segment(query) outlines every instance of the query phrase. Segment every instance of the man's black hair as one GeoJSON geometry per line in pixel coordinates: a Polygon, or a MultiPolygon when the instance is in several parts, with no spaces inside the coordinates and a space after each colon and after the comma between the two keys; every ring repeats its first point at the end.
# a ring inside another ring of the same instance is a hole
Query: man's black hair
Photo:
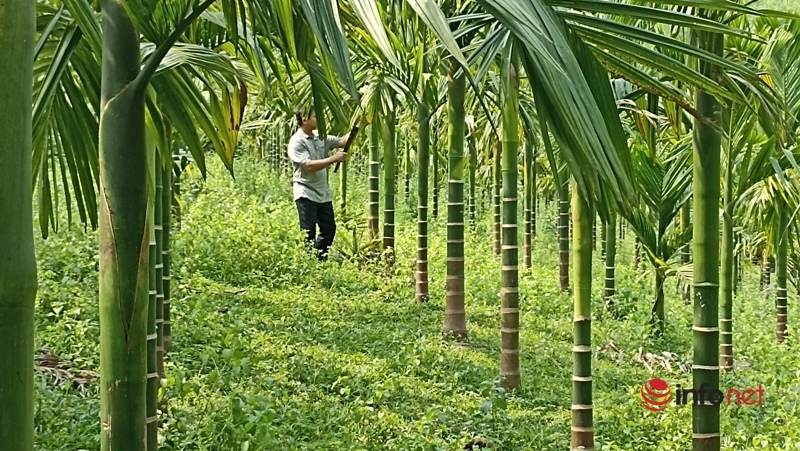
{"type": "Polygon", "coordinates": [[[299,108],[295,110],[295,116],[297,123],[298,128],[302,126],[303,118],[308,118],[312,115],[311,114],[315,112],[315,108],[313,104],[310,104],[307,112],[304,116],[299,108]]]}

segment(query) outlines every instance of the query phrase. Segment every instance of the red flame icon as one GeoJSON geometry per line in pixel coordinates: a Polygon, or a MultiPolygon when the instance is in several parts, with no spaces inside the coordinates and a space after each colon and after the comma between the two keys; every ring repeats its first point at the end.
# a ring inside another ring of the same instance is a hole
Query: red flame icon
{"type": "Polygon", "coordinates": [[[654,412],[663,411],[672,399],[672,392],[667,382],[661,379],[653,378],[643,385],[640,392],[642,400],[642,405],[647,409],[654,412]]]}

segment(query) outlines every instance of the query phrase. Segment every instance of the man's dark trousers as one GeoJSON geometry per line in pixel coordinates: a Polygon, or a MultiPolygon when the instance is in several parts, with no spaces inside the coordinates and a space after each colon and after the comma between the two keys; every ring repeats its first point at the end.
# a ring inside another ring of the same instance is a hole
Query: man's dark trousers
{"type": "Polygon", "coordinates": [[[327,259],[328,251],[333,242],[336,231],[336,226],[332,202],[318,203],[305,198],[300,198],[295,201],[297,208],[299,217],[300,227],[307,232],[307,239],[317,251],[319,259],[323,260],[327,259]],[[316,235],[316,227],[319,223],[319,236],[316,235]]]}

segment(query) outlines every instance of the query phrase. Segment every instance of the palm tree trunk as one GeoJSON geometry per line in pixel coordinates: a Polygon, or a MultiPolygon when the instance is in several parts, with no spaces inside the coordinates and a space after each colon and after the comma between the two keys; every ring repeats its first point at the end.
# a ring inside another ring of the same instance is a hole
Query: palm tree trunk
{"type": "Polygon", "coordinates": [[[147,159],[145,142],[144,95],[133,82],[140,71],[140,53],[139,36],[120,0],[102,0],[103,20],[103,53],[114,58],[103,58],[99,147],[100,199],[98,232],[100,253],[99,260],[100,346],[101,450],[142,450],[146,444],[147,333],[149,260],[147,172],[147,159]]]}
{"type": "Polygon", "coordinates": [[[182,219],[181,198],[181,181],[182,169],[179,161],[178,164],[173,166],[172,203],[175,214],[175,221],[174,228],[180,231],[182,219]]]}
{"type": "MultiPolygon", "coordinates": [[[[696,120],[694,126],[693,181],[694,216],[693,245],[694,316],[693,337],[694,352],[693,365],[693,387],[701,387],[704,383],[710,392],[719,389],[719,243],[720,157],[721,137],[719,132],[700,121],[696,120]]],[[[720,428],[719,405],[709,404],[692,404],[693,430],[693,449],[697,451],[720,450],[720,428]]],[[[696,93],[696,107],[699,113],[721,126],[721,110],[718,99],[699,89],[696,93]]],[[[723,52],[723,35],[698,31],[700,47],[721,57],[723,52]]],[[[719,67],[700,61],[700,72],[709,77],[715,77],[719,72],[719,67]]]]}
{"type": "Polygon", "coordinates": [[[777,281],[776,326],[776,338],[779,343],[783,342],[787,334],[787,280],[788,258],[788,245],[789,241],[788,232],[788,221],[787,212],[788,206],[784,205],[779,205],[779,217],[777,243],[776,250],[777,248],[777,281]]]}
{"type": "Polygon", "coordinates": [[[570,225],[569,212],[569,198],[568,181],[564,180],[562,185],[559,189],[559,212],[558,221],[559,257],[559,270],[560,276],[559,278],[561,291],[569,291],[569,241],[570,237],[569,230],[570,225]]]}
{"type": "Polygon", "coordinates": [[[591,219],[593,212],[575,183],[573,183],[573,213],[574,301],[574,307],[573,388],[572,421],[571,448],[575,449],[582,446],[586,449],[594,449],[592,390],[591,349],[591,286],[592,276],[591,219]]]}
{"type": "Polygon", "coordinates": [[[501,361],[500,366],[501,386],[510,390],[519,389],[521,382],[519,356],[519,293],[518,270],[519,259],[518,254],[518,220],[517,216],[518,202],[518,167],[517,162],[519,119],[519,108],[516,52],[513,49],[509,65],[503,64],[501,76],[504,87],[504,101],[502,115],[502,168],[503,190],[502,207],[501,296],[501,361]]]}
{"type": "Polygon", "coordinates": [[[163,346],[165,354],[170,351],[172,346],[171,323],[171,236],[170,238],[172,217],[171,207],[172,193],[171,189],[172,183],[172,172],[170,166],[164,169],[162,196],[163,194],[162,206],[163,210],[162,215],[162,222],[163,244],[162,251],[163,279],[163,346]]]}
{"type": "Polygon", "coordinates": [[[438,127],[438,120],[434,125],[433,144],[431,148],[432,162],[432,169],[433,173],[432,182],[433,187],[432,190],[432,218],[434,219],[438,218],[439,202],[439,191],[438,187],[439,179],[439,164],[438,157],[439,153],[438,149],[439,141],[438,136],[439,132],[438,127]]]}
{"type": "Polygon", "coordinates": [[[476,174],[477,160],[476,137],[474,133],[471,133],[468,138],[469,158],[469,218],[470,224],[473,228],[475,225],[476,211],[476,174]]]}
{"type": "Polygon", "coordinates": [[[0,441],[5,449],[27,451],[34,450],[34,309],[37,287],[37,273],[33,232],[32,195],[32,90],[34,46],[36,42],[35,29],[35,2],[27,0],[8,0],[0,3],[0,55],[4,63],[0,69],[0,132],[4,138],[0,142],[0,169],[4,172],[0,179],[0,210],[3,214],[3,224],[0,228],[0,240],[3,244],[2,258],[0,258],[0,332],[4,338],[0,351],[0,404],[3,408],[0,414],[0,441]]]}
{"type": "Polygon", "coordinates": [[[348,167],[346,159],[345,161],[341,162],[340,171],[340,214],[342,217],[346,217],[347,207],[347,191],[348,167]]]}
{"type": "Polygon", "coordinates": [[[654,302],[652,314],[652,324],[657,337],[663,334],[665,326],[665,302],[664,287],[665,275],[662,270],[656,268],[655,275],[654,302]]]}
{"type": "Polygon", "coordinates": [[[523,264],[526,269],[532,267],[531,257],[532,251],[531,247],[532,241],[532,217],[533,201],[532,197],[533,191],[531,185],[533,181],[533,170],[532,166],[533,160],[533,144],[529,141],[525,143],[524,166],[523,192],[524,218],[524,243],[523,264]]]}
{"type": "Polygon", "coordinates": [[[394,248],[395,238],[395,205],[396,183],[396,117],[394,111],[390,111],[385,118],[385,123],[383,128],[384,134],[384,205],[383,244],[385,249],[394,248]]]}
{"type": "Polygon", "coordinates": [[[531,174],[530,194],[529,195],[531,199],[531,232],[532,238],[536,238],[537,228],[537,212],[538,206],[537,177],[538,168],[537,165],[536,150],[534,147],[534,154],[532,163],[531,174]]]}
{"type": "MultiPolygon", "coordinates": [[[[687,201],[680,210],[680,224],[681,230],[685,230],[689,228],[691,224],[690,211],[690,203],[687,201]]],[[[681,265],[687,265],[690,261],[690,245],[687,244],[681,248],[681,265]]],[[[687,305],[691,300],[692,287],[688,283],[684,285],[682,292],[682,298],[687,305]]]]}
{"type": "Polygon", "coordinates": [[[464,75],[454,76],[461,65],[453,58],[450,62],[450,72],[448,76],[448,122],[449,162],[447,236],[447,271],[445,317],[444,332],[459,337],[463,337],[467,334],[465,309],[464,238],[464,153],[465,119],[464,103],[466,80],[464,75]]]}
{"type": "Polygon", "coordinates": [[[608,224],[604,221],[601,220],[600,225],[600,241],[601,259],[604,259],[606,254],[607,232],[607,228],[608,224]]]}
{"type": "Polygon", "coordinates": [[[410,184],[412,167],[410,159],[410,143],[406,135],[403,140],[404,144],[404,166],[405,170],[404,193],[404,198],[407,204],[410,197],[410,184]]]}
{"type": "Polygon", "coordinates": [[[379,158],[380,136],[380,125],[376,114],[371,125],[370,146],[369,173],[369,188],[368,211],[368,239],[372,245],[380,238],[379,217],[379,184],[380,162],[379,158]]]}
{"type": "MultiPolygon", "coordinates": [[[[157,346],[156,303],[157,290],[156,285],[156,270],[155,266],[157,249],[155,227],[155,185],[149,187],[153,196],[152,202],[148,202],[149,264],[149,287],[147,333],[147,392],[146,409],[147,451],[158,451],[158,389],[160,385],[160,378],[157,367],[157,346]]],[[[156,158],[153,152],[150,163],[151,170],[155,171],[157,167],[156,158]]]]}
{"type": "Polygon", "coordinates": [[[723,370],[730,371],[733,367],[732,315],[734,272],[734,258],[733,213],[734,208],[732,196],[733,178],[733,165],[732,161],[733,153],[730,142],[727,147],[727,159],[724,181],[723,209],[722,228],[720,282],[720,365],[723,370]]]}
{"type": "Polygon", "coordinates": [[[498,255],[501,253],[501,186],[502,182],[501,169],[501,154],[500,143],[495,143],[493,148],[494,152],[493,169],[493,245],[494,253],[498,255]]]}
{"type": "Polygon", "coordinates": [[[428,270],[428,176],[430,145],[430,121],[428,105],[425,99],[419,105],[418,118],[418,136],[419,142],[417,152],[418,215],[417,220],[418,225],[416,270],[415,274],[416,282],[416,302],[420,303],[428,300],[429,293],[428,270]]]}
{"type": "Polygon", "coordinates": [[[606,308],[613,313],[613,298],[615,291],[615,263],[617,238],[616,231],[617,216],[616,212],[612,210],[609,214],[609,219],[605,228],[606,232],[605,274],[604,300],[606,308]]]}
{"type": "Polygon", "coordinates": [[[163,224],[162,220],[163,214],[163,172],[161,169],[160,158],[157,157],[155,172],[156,189],[155,193],[154,224],[156,243],[156,258],[155,262],[156,284],[156,325],[157,339],[156,343],[157,371],[160,377],[164,378],[164,374],[163,319],[164,306],[163,275],[163,224]]]}

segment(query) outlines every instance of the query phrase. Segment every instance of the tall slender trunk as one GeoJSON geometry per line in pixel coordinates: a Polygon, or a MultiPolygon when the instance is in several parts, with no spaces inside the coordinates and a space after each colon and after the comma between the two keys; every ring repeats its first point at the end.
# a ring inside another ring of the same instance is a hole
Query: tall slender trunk
{"type": "MultiPolygon", "coordinates": [[[[733,181],[733,153],[732,144],[729,139],[726,148],[726,165],[724,179],[723,209],[722,228],[720,280],[720,365],[723,370],[729,371],[733,369],[733,350],[732,331],[734,268],[734,254],[733,217],[734,206],[732,197],[733,181]]],[[[730,112],[725,112],[726,122],[730,121],[730,112]]],[[[726,127],[730,130],[730,126],[726,127]]]]}
{"type": "Polygon", "coordinates": [[[340,171],[340,214],[342,217],[346,217],[347,211],[347,190],[348,168],[347,160],[341,162],[340,171]]]}
{"type": "Polygon", "coordinates": [[[656,335],[659,336],[663,334],[665,326],[665,300],[664,287],[665,275],[663,271],[657,268],[655,272],[654,297],[654,301],[651,320],[656,335]]]}
{"type": "Polygon", "coordinates": [[[427,99],[423,99],[419,105],[418,118],[418,129],[417,170],[418,212],[417,222],[418,226],[417,237],[416,282],[416,299],[418,303],[427,301],[429,294],[428,271],[428,175],[430,152],[430,120],[427,99]]]}
{"type": "Polygon", "coordinates": [[[172,205],[175,212],[174,225],[175,230],[180,230],[182,220],[181,197],[181,181],[182,169],[180,161],[177,164],[173,163],[172,205]]]}
{"type": "Polygon", "coordinates": [[[640,253],[641,245],[637,235],[634,240],[634,252],[633,265],[634,269],[639,269],[640,263],[640,253]]]}
{"type": "Polygon", "coordinates": [[[431,148],[433,177],[432,178],[432,210],[431,215],[433,219],[438,218],[439,204],[439,162],[438,160],[439,152],[438,148],[439,144],[439,138],[438,140],[439,132],[438,121],[434,123],[433,144],[431,148]]]}
{"type": "Polygon", "coordinates": [[[607,234],[607,230],[608,224],[604,221],[601,220],[600,225],[600,231],[601,229],[600,237],[600,241],[601,259],[605,259],[606,252],[607,234]]]}
{"type": "Polygon", "coordinates": [[[537,232],[537,216],[538,202],[537,179],[538,166],[537,161],[536,149],[534,147],[534,152],[531,171],[530,197],[531,199],[531,233],[532,237],[535,237],[537,232]]]}
{"type": "Polygon", "coordinates": [[[466,80],[464,75],[454,76],[461,65],[453,57],[450,61],[450,71],[448,77],[448,135],[449,149],[448,156],[449,162],[447,236],[447,268],[445,318],[444,332],[459,337],[467,336],[465,309],[464,238],[464,155],[465,120],[464,104],[466,80]]]}
{"type": "Polygon", "coordinates": [[[4,337],[0,352],[0,442],[6,450],[32,451],[34,447],[34,361],[34,306],[37,288],[37,273],[33,232],[32,193],[32,101],[33,58],[35,42],[35,2],[27,0],[7,0],[0,3],[0,55],[4,62],[0,68],[0,130],[3,137],[0,141],[0,194],[0,211],[3,217],[0,238],[3,250],[0,260],[0,333],[4,337]]]}
{"type": "Polygon", "coordinates": [[[476,137],[473,131],[468,137],[469,161],[469,218],[470,224],[473,228],[475,226],[476,212],[476,174],[477,160],[476,137]]]}
{"type": "Polygon", "coordinates": [[[396,177],[396,119],[395,112],[392,110],[386,115],[383,129],[384,133],[384,204],[383,244],[385,249],[394,248],[395,238],[395,211],[396,177]]]}
{"type": "Polygon", "coordinates": [[[776,271],[777,285],[776,322],[776,338],[779,343],[784,341],[787,334],[787,282],[788,260],[788,245],[789,241],[788,232],[788,217],[787,212],[788,206],[784,205],[779,205],[779,217],[777,243],[777,267],[776,271]]]}
{"type": "Polygon", "coordinates": [[[582,446],[589,450],[594,449],[592,385],[591,316],[591,292],[592,270],[591,225],[592,209],[576,185],[573,181],[572,209],[573,219],[574,293],[573,352],[573,387],[571,448],[574,449],[582,446]]]}
{"type": "Polygon", "coordinates": [[[144,93],[133,83],[140,71],[140,48],[138,35],[120,0],[102,0],[103,20],[103,48],[101,104],[99,144],[100,195],[98,238],[99,251],[100,355],[101,447],[102,451],[141,450],[146,446],[147,325],[148,305],[149,254],[147,174],[147,157],[145,147],[144,93]]]}
{"type": "Polygon", "coordinates": [[[501,361],[500,366],[501,386],[507,389],[518,389],[521,383],[519,357],[519,293],[518,270],[519,259],[518,252],[518,220],[517,216],[518,202],[518,167],[517,162],[519,119],[519,102],[516,52],[512,49],[511,60],[507,66],[504,62],[501,71],[501,77],[504,87],[502,119],[502,179],[503,185],[502,210],[501,293],[501,361]]]}
{"type": "MultiPolygon", "coordinates": [[[[694,356],[693,361],[693,387],[700,387],[705,383],[709,391],[719,390],[719,323],[718,319],[719,283],[719,211],[720,189],[720,151],[721,137],[718,131],[696,119],[694,126],[693,177],[694,220],[693,241],[694,320],[693,333],[694,356]]],[[[693,428],[693,450],[698,451],[720,450],[720,425],[719,404],[692,404],[693,428]]],[[[717,98],[699,89],[696,94],[696,107],[698,112],[721,126],[721,109],[717,98]]],[[[723,35],[698,31],[700,47],[719,56],[723,53],[723,35]]],[[[700,61],[700,72],[709,77],[716,77],[720,72],[719,67],[700,61]]]]}
{"type": "Polygon", "coordinates": [[[407,204],[410,198],[410,184],[412,167],[410,159],[410,143],[407,135],[403,138],[404,148],[404,166],[405,170],[404,191],[404,198],[407,204]]]}
{"type": "Polygon", "coordinates": [[[559,211],[558,222],[559,258],[559,278],[561,291],[569,291],[569,243],[570,235],[569,230],[570,226],[569,211],[569,201],[568,178],[565,177],[562,185],[559,189],[559,211]]]}
{"type": "Polygon", "coordinates": [[[163,275],[163,347],[165,353],[169,352],[172,346],[171,321],[171,238],[172,220],[171,207],[172,193],[171,189],[172,183],[172,172],[170,167],[164,168],[163,184],[164,188],[162,192],[163,197],[162,204],[162,224],[163,242],[162,253],[163,275]]]}
{"type": "Polygon", "coordinates": [[[524,216],[524,239],[523,264],[526,269],[532,266],[531,258],[532,230],[533,201],[532,197],[533,191],[531,187],[533,176],[533,147],[531,141],[526,141],[525,145],[524,162],[523,194],[524,216]]]}
{"type": "Polygon", "coordinates": [[[733,257],[732,279],[733,285],[733,291],[734,295],[738,294],[741,282],[740,277],[740,267],[741,251],[739,250],[740,242],[740,235],[734,232],[733,257]]]}
{"type": "MultiPolygon", "coordinates": [[[[156,270],[155,265],[157,248],[155,226],[155,184],[148,187],[153,198],[148,204],[149,263],[148,292],[147,347],[147,390],[146,409],[147,451],[158,451],[158,389],[160,385],[160,378],[157,367],[157,346],[156,303],[157,290],[156,285],[156,270]]],[[[151,152],[149,164],[154,175],[157,167],[155,152],[151,152]]]]}
{"type": "Polygon", "coordinates": [[[159,376],[163,378],[165,376],[164,372],[163,319],[164,306],[163,275],[163,247],[164,243],[163,236],[163,193],[164,189],[163,182],[163,170],[162,172],[160,157],[157,157],[155,172],[156,189],[155,193],[154,214],[154,226],[156,242],[156,258],[155,262],[156,284],[156,330],[157,336],[156,347],[157,369],[159,376]]]}
{"type": "Polygon", "coordinates": [[[379,184],[380,162],[379,158],[380,138],[380,125],[376,114],[371,125],[370,146],[369,171],[368,226],[368,239],[372,246],[380,238],[379,217],[379,184]]]}
{"type": "MultiPolygon", "coordinates": [[[[686,230],[691,226],[690,209],[690,203],[687,201],[680,210],[680,224],[681,230],[686,230]]],[[[687,244],[682,247],[680,255],[682,265],[687,265],[690,261],[690,244],[687,244]]],[[[691,300],[692,288],[689,283],[683,285],[682,296],[683,301],[688,304],[691,300]]]]}
{"type": "Polygon", "coordinates": [[[501,154],[500,143],[495,142],[493,149],[494,152],[493,167],[493,245],[494,253],[499,255],[501,252],[501,186],[502,182],[501,173],[501,154]]]}
{"type": "Polygon", "coordinates": [[[609,212],[609,219],[605,229],[606,233],[605,273],[604,301],[607,309],[613,313],[613,298],[615,291],[615,265],[617,237],[616,231],[617,215],[613,210],[609,212]]]}

